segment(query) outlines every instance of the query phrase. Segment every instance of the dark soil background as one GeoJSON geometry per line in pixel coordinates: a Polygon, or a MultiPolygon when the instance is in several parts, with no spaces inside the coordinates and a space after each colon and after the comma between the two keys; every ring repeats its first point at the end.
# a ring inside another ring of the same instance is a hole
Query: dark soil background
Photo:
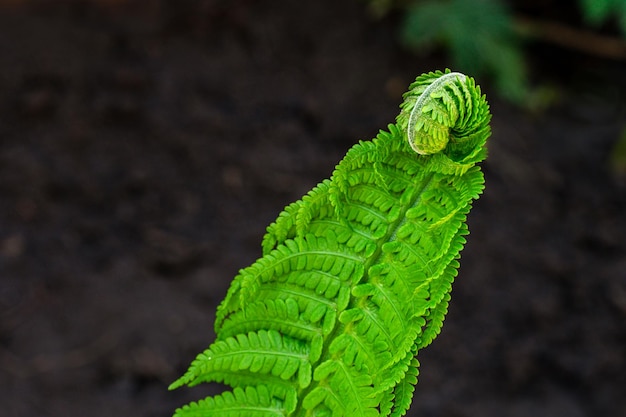
{"type": "MultiPolygon", "coordinates": [[[[450,65],[443,54],[416,55],[399,47],[396,36],[397,15],[377,22],[367,15],[363,3],[351,0],[308,2],[282,1],[43,1],[21,2],[3,2],[0,17],[0,411],[1,416],[168,416],[180,405],[222,389],[214,385],[168,392],[166,386],[184,371],[192,358],[212,342],[214,311],[235,273],[259,256],[262,233],[282,208],[327,176],[352,143],[372,137],[395,118],[403,91],[417,74],[450,65]]],[[[626,417],[626,177],[610,163],[612,150],[626,127],[626,63],[605,60],[539,43],[528,46],[534,84],[551,85],[559,98],[547,110],[531,113],[499,100],[488,81],[479,79],[490,100],[494,117],[489,159],[484,165],[488,187],[470,215],[470,236],[442,335],[420,355],[422,368],[410,416],[626,417]]]]}

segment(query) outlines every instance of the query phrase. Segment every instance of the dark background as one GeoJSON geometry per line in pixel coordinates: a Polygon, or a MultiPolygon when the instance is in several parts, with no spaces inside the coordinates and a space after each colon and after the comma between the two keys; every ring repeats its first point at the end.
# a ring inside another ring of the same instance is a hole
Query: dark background
{"type": "MultiPolygon", "coordinates": [[[[235,273],[259,256],[262,233],[280,210],[327,176],[352,143],[372,137],[395,118],[403,91],[417,74],[449,65],[440,50],[420,56],[400,48],[396,36],[397,15],[377,21],[368,16],[363,3],[352,1],[103,1],[3,1],[0,16],[0,411],[3,416],[168,416],[180,405],[222,389],[213,385],[169,392],[165,389],[212,340],[214,311],[235,273]]],[[[484,167],[488,187],[469,217],[471,233],[442,335],[419,356],[423,366],[410,416],[626,417],[626,174],[610,162],[626,123],[626,64],[536,42],[527,46],[533,84],[550,85],[557,97],[548,109],[533,113],[500,100],[487,79],[480,79],[494,112],[490,156],[484,167]]]]}

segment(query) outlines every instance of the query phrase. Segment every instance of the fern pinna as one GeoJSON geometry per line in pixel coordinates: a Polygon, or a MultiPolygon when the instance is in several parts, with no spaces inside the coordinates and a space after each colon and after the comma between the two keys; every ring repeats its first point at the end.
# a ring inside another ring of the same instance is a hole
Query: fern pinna
{"type": "Polygon", "coordinates": [[[215,325],[216,341],[193,361],[188,371],[169,388],[215,381],[231,386],[233,390],[186,405],[176,411],[176,417],[363,416],[403,416],[409,408],[418,372],[417,351],[428,345],[439,332],[447,310],[452,282],[457,273],[459,254],[468,233],[465,219],[473,201],[483,190],[484,178],[477,164],[486,157],[485,142],[490,134],[488,102],[472,78],[448,70],[421,75],[409,86],[396,121],[370,141],[362,141],[350,149],[329,178],[318,185],[300,200],[289,205],[268,228],[262,243],[263,257],[238,273],[218,309],[215,325]]]}

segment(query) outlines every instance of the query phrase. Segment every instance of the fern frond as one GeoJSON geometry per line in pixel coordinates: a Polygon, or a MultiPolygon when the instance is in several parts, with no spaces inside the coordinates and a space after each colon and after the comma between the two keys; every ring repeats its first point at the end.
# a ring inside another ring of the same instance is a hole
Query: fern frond
{"type": "Polygon", "coordinates": [[[257,387],[235,388],[232,392],[228,391],[214,397],[209,397],[203,400],[186,405],[176,411],[173,417],[284,417],[287,415],[281,402],[270,396],[269,390],[264,386],[257,387]]]}
{"type": "Polygon", "coordinates": [[[316,335],[321,335],[321,331],[315,322],[306,319],[302,315],[297,302],[291,298],[283,299],[264,299],[253,302],[246,306],[246,310],[241,310],[230,315],[222,324],[219,330],[220,338],[233,337],[239,334],[246,334],[252,331],[257,331],[263,329],[274,330],[286,335],[299,339],[309,341],[313,339],[316,335]]]}
{"type": "Polygon", "coordinates": [[[172,384],[172,388],[184,385],[194,386],[201,382],[213,380],[221,382],[228,381],[229,384],[237,386],[241,385],[236,382],[239,376],[249,377],[252,373],[256,379],[263,376],[275,377],[285,380],[297,380],[301,384],[301,388],[305,388],[310,382],[312,370],[308,355],[309,351],[308,345],[272,330],[268,331],[262,330],[257,332],[251,332],[246,335],[242,334],[214,342],[209,349],[198,355],[191,365],[188,371],[179,380],[172,384]]]}
{"type": "Polygon", "coordinates": [[[353,368],[348,366],[342,361],[338,359],[331,359],[320,364],[315,371],[314,378],[319,384],[303,400],[303,408],[313,414],[316,407],[321,404],[333,410],[333,416],[378,417],[379,413],[377,409],[380,399],[376,394],[371,384],[371,378],[365,373],[358,372],[353,368]]]}
{"type": "Polygon", "coordinates": [[[393,392],[394,402],[394,406],[389,415],[391,417],[400,417],[405,415],[410,406],[417,381],[417,377],[419,372],[419,363],[417,358],[413,358],[404,377],[394,388],[393,392]]]}
{"type": "Polygon", "coordinates": [[[296,236],[302,236],[302,233],[307,230],[310,221],[314,218],[320,219],[332,217],[333,211],[329,206],[329,196],[328,192],[330,185],[330,180],[324,180],[305,195],[302,199],[290,204],[281,212],[276,220],[267,228],[267,232],[263,238],[262,245],[264,255],[268,254],[271,250],[276,249],[278,245],[284,243],[288,238],[292,238],[296,236]]]}
{"type": "Polygon", "coordinates": [[[468,232],[465,220],[473,202],[483,190],[484,178],[477,164],[486,156],[485,142],[489,134],[489,109],[484,97],[471,78],[450,71],[426,74],[417,78],[406,95],[398,119],[370,141],[361,141],[347,152],[332,174],[300,200],[287,206],[268,228],[262,242],[263,256],[251,265],[239,271],[217,311],[215,325],[216,341],[193,361],[186,373],[169,388],[215,380],[235,388],[232,392],[183,407],[177,412],[180,417],[223,415],[368,417],[404,415],[410,404],[418,370],[416,354],[439,334],[447,309],[451,288],[459,266],[458,258],[468,232]]]}

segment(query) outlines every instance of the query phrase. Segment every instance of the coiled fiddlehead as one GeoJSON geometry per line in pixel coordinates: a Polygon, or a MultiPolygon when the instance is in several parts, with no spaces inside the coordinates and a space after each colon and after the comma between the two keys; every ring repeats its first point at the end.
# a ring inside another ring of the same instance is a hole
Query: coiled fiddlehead
{"type": "Polygon", "coordinates": [[[451,285],[459,266],[458,258],[468,232],[465,219],[473,201],[483,190],[484,178],[477,164],[485,158],[490,116],[486,101],[471,77],[447,71],[419,76],[405,95],[397,121],[371,141],[362,141],[349,150],[328,180],[323,181],[300,200],[289,205],[268,228],[262,243],[263,256],[236,276],[218,309],[215,325],[217,340],[194,360],[186,373],[169,388],[215,381],[230,385],[234,390],[181,407],[176,412],[177,417],[196,416],[402,416],[409,408],[418,372],[417,352],[432,341],[441,329],[450,297],[451,285]]]}

